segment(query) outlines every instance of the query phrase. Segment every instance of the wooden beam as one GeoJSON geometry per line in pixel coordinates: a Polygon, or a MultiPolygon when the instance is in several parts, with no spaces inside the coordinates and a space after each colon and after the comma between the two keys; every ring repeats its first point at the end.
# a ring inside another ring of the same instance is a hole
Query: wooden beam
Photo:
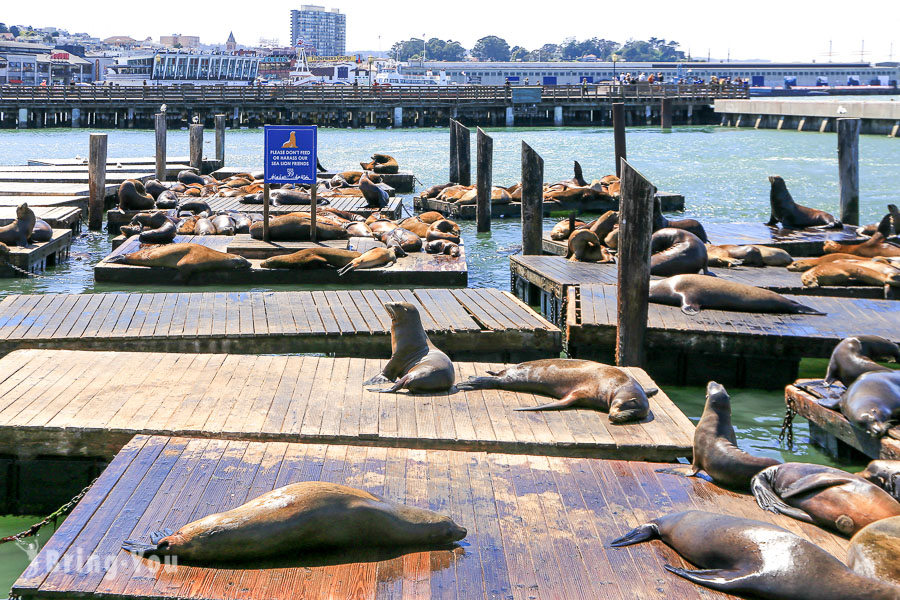
{"type": "Polygon", "coordinates": [[[641,366],[644,362],[644,341],[648,315],[653,198],[657,190],[646,178],[628,164],[627,160],[622,160],[621,167],[622,176],[619,218],[617,320],[616,351],[616,364],[620,366],[641,366]]]}
{"type": "Polygon", "coordinates": [[[155,155],[156,175],[156,179],[160,181],[164,181],[166,177],[166,158],[167,132],[166,113],[155,113],[155,134],[156,150],[155,155]]]}
{"type": "Polygon", "coordinates": [[[521,219],[523,255],[538,255],[542,253],[542,224],[543,212],[542,208],[543,188],[543,174],[544,160],[523,140],[521,154],[522,188],[522,200],[521,219]]]}
{"type": "Polygon", "coordinates": [[[458,184],[460,180],[459,175],[459,170],[457,136],[457,123],[454,119],[450,119],[449,132],[450,132],[449,153],[449,182],[458,184]]]}
{"type": "Polygon", "coordinates": [[[661,129],[671,129],[673,121],[673,98],[667,97],[662,99],[661,104],[661,129]]]}
{"type": "Polygon", "coordinates": [[[195,124],[191,124],[189,132],[189,144],[190,166],[202,171],[203,147],[203,125],[195,124]]]}
{"type": "Polygon", "coordinates": [[[479,126],[477,130],[477,186],[476,209],[476,228],[478,232],[489,232],[491,228],[491,210],[493,141],[479,126]]]}
{"type": "Polygon", "coordinates": [[[858,154],[860,119],[839,118],[837,122],[838,142],[838,156],[840,191],[840,218],[843,223],[850,225],[859,225],[859,179],[858,154]]]}
{"type": "Polygon", "coordinates": [[[224,114],[217,114],[215,117],[215,154],[217,162],[219,163],[218,168],[224,167],[225,153],[225,139],[226,119],[224,114]]]}
{"type": "Polygon", "coordinates": [[[624,102],[617,102],[612,104],[612,112],[614,133],[615,163],[616,175],[621,178],[621,166],[622,162],[626,157],[625,117],[624,110],[624,102]]]}
{"type": "Polygon", "coordinates": [[[456,137],[457,147],[457,156],[460,185],[471,186],[471,155],[470,130],[457,121],[457,133],[456,137]]]}
{"type": "Polygon", "coordinates": [[[102,229],[102,222],[105,205],[106,190],[107,134],[90,134],[89,149],[89,189],[90,195],[88,209],[90,230],[98,231],[102,229]]]}

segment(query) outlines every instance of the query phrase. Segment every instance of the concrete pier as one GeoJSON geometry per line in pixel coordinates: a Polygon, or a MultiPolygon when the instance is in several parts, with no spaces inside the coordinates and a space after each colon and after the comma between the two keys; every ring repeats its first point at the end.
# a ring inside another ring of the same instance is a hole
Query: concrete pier
{"type": "Polygon", "coordinates": [[[860,133],[897,137],[898,123],[900,123],[900,102],[874,100],[870,101],[844,101],[836,100],[822,101],[735,99],[716,99],[714,112],[719,116],[721,124],[727,126],[783,129],[801,131],[834,132],[838,118],[857,118],[861,120],[860,133]]]}

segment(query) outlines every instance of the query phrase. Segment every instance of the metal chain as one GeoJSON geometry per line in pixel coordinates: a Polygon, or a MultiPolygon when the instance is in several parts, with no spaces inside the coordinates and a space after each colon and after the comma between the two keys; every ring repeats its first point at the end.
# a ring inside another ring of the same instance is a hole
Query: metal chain
{"type": "Polygon", "coordinates": [[[41,278],[45,277],[44,275],[36,274],[21,268],[13,264],[6,259],[0,258],[1,261],[2,259],[5,263],[7,265],[16,271],[24,274],[27,276],[35,278],[41,278]]]}
{"type": "Polygon", "coordinates": [[[97,480],[96,477],[92,482],[72,498],[71,500],[41,521],[33,525],[29,528],[17,534],[0,538],[0,544],[16,541],[36,535],[38,531],[47,525],[70,512],[92,487],[97,480]]]}
{"type": "Polygon", "coordinates": [[[793,430],[792,425],[794,417],[797,413],[795,409],[793,398],[788,397],[786,404],[786,411],[779,436],[779,442],[786,442],[789,450],[793,450],[793,430]]]}

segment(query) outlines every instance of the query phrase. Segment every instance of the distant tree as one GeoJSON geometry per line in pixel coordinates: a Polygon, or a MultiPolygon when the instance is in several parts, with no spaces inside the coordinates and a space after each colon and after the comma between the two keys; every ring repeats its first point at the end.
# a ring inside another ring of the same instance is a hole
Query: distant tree
{"type": "Polygon", "coordinates": [[[666,41],[662,39],[650,38],[650,40],[628,40],[618,52],[624,61],[636,61],[640,62],[653,61],[677,61],[685,58],[684,52],[676,49],[679,44],[674,41],[666,41]]]}
{"type": "Polygon", "coordinates": [[[561,46],[554,44],[546,44],[531,53],[533,57],[531,60],[543,62],[558,61],[561,57],[561,46]]]}
{"type": "Polygon", "coordinates": [[[619,44],[613,41],[596,38],[593,38],[579,42],[573,40],[564,45],[561,49],[561,58],[564,60],[576,60],[587,55],[594,55],[600,60],[610,60],[612,54],[619,49],[619,44]]]}
{"type": "Polygon", "coordinates": [[[20,29],[16,26],[14,25],[9,27],[9,32],[14,36],[12,37],[17,37],[21,34],[20,29]]]}
{"type": "Polygon", "coordinates": [[[479,61],[508,61],[510,58],[510,48],[508,43],[503,39],[496,36],[486,36],[477,41],[471,52],[472,56],[476,57],[479,61]]]}
{"type": "Polygon", "coordinates": [[[7,33],[10,31],[4,23],[0,23],[0,33],[7,33]]]}
{"type": "Polygon", "coordinates": [[[515,46],[511,49],[510,56],[510,60],[515,61],[527,61],[529,53],[528,50],[520,46],[515,46]]]}

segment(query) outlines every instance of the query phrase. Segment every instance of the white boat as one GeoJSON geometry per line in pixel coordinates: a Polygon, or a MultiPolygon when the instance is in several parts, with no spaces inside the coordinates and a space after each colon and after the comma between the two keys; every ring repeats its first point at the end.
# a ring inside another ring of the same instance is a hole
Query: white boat
{"type": "Polygon", "coordinates": [[[316,84],[321,82],[321,78],[313,75],[309,69],[308,63],[305,51],[302,47],[298,47],[298,57],[294,68],[289,74],[289,81],[291,85],[309,85],[316,84]]]}
{"type": "Polygon", "coordinates": [[[439,76],[434,76],[430,71],[425,75],[415,75],[403,74],[401,65],[392,62],[385,64],[375,77],[375,85],[406,86],[425,86],[429,87],[446,86],[450,84],[444,71],[441,71],[439,76]]]}

